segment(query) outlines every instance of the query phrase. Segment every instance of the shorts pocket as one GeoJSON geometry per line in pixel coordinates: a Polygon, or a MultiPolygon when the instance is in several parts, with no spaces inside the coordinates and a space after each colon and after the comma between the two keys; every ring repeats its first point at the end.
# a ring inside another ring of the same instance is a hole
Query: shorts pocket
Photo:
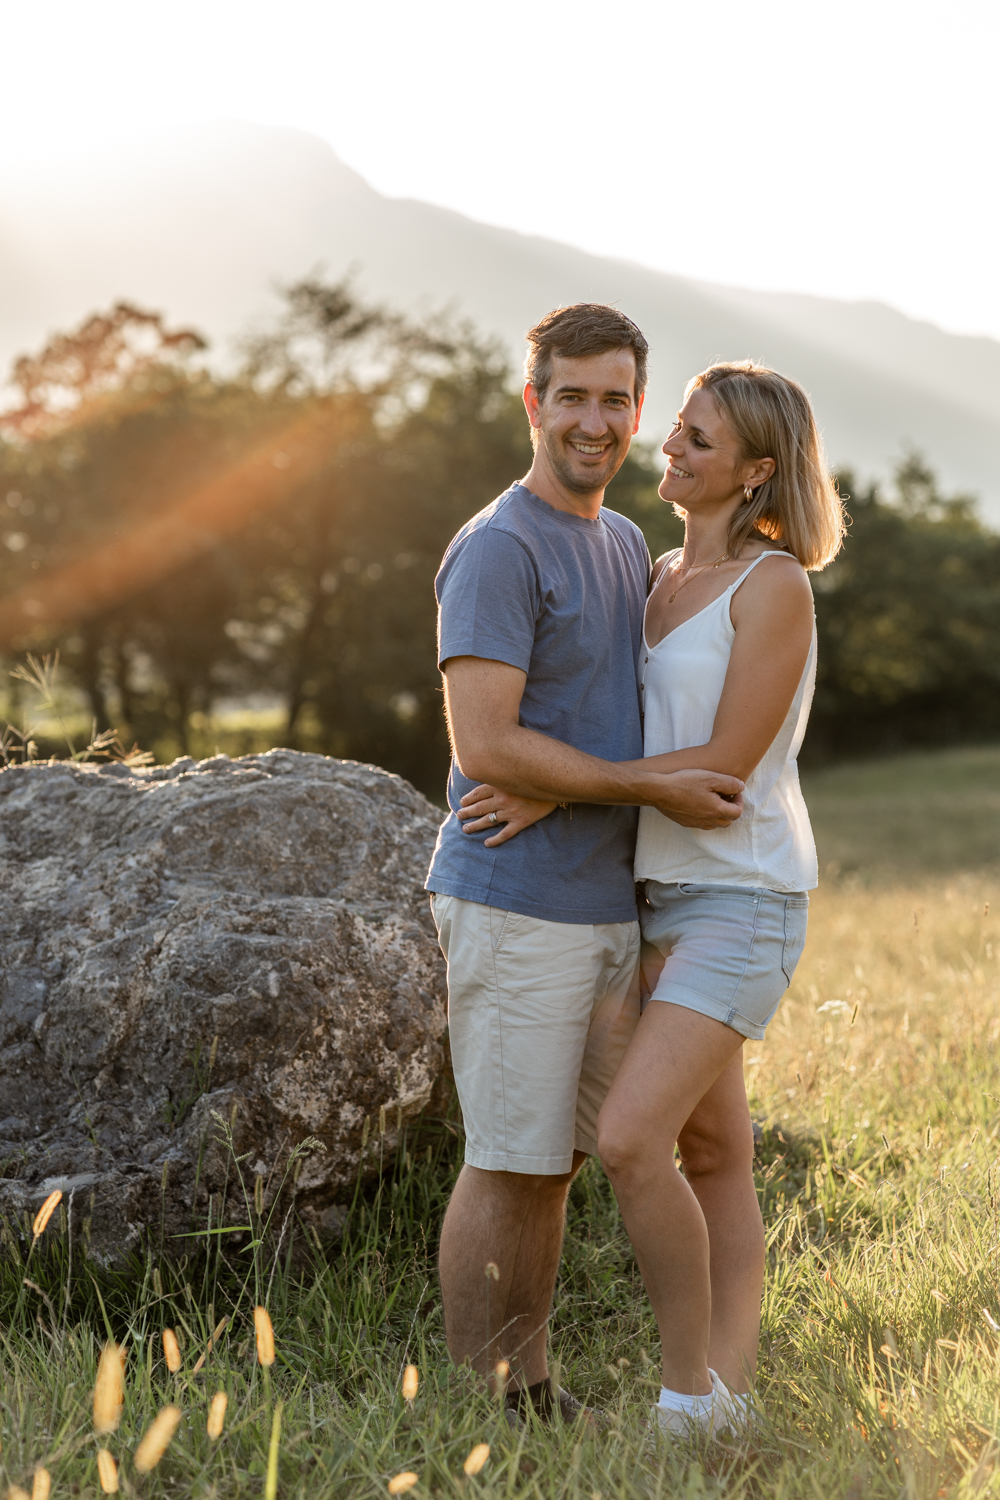
{"type": "Polygon", "coordinates": [[[796,969],[804,948],[806,940],[809,904],[808,897],[795,897],[786,899],[784,917],[784,936],[781,965],[787,984],[791,984],[796,969]]]}

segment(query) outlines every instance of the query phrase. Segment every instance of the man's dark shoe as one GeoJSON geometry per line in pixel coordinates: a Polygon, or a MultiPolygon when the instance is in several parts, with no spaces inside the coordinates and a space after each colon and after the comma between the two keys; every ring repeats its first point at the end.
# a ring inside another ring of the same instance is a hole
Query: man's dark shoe
{"type": "Polygon", "coordinates": [[[604,1423],[599,1413],[583,1405],[567,1391],[561,1387],[554,1390],[549,1377],[525,1389],[507,1389],[504,1400],[504,1409],[507,1422],[515,1430],[525,1422],[529,1405],[543,1423],[551,1424],[559,1420],[568,1424],[581,1422],[599,1427],[604,1423]]]}

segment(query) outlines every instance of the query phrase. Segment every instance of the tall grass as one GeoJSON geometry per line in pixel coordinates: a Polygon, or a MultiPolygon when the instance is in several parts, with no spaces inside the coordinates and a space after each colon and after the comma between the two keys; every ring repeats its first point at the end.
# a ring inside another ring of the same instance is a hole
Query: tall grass
{"type": "MultiPolygon", "coordinates": [[[[291,1259],[261,1235],[253,1268],[218,1239],[211,1252],[169,1264],[152,1257],[116,1275],[68,1254],[65,1214],[58,1210],[25,1266],[27,1240],[7,1229],[0,1272],[0,1440],[3,1483],[30,1491],[36,1465],[52,1472],[52,1495],[101,1495],[90,1401],[100,1349],[112,1337],[127,1348],[124,1411],[116,1434],[99,1439],[117,1459],[123,1494],[261,1497],[273,1493],[312,1499],[385,1495],[395,1475],[417,1475],[412,1496],[665,1497],[887,1497],[915,1500],[1000,1494],[1000,880],[996,873],[887,862],[883,824],[870,839],[856,835],[854,873],[830,875],[815,897],[807,955],[766,1042],[746,1047],[753,1116],[763,1124],[758,1181],[769,1241],[756,1431],[741,1443],[664,1442],[650,1449],[644,1421],[658,1388],[656,1332],[612,1196],[598,1166],[590,1163],[572,1189],[565,1260],[551,1326],[558,1380],[609,1414],[605,1432],[537,1428],[511,1434],[496,1403],[446,1360],[434,1263],[435,1238],[462,1149],[453,1126],[427,1123],[404,1141],[376,1186],[358,1193],[343,1240],[331,1251],[315,1241],[308,1259],[291,1259]],[[137,1474],[133,1454],[157,1412],[174,1404],[184,1413],[176,1435],[151,1473],[137,1474]],[[253,1303],[267,1301],[278,1355],[270,1369],[256,1361],[253,1303]],[[218,1391],[228,1397],[221,1437],[208,1437],[207,1416],[218,1391]],[[182,1367],[172,1374],[164,1360],[163,1327],[176,1330],[182,1367]],[[415,1399],[403,1400],[402,1376],[411,1363],[421,1374],[415,1399]],[[463,1468],[473,1449],[487,1443],[491,1454],[474,1476],[463,1468]],[[223,1316],[230,1320],[196,1374],[195,1367],[223,1316]]],[[[820,816],[842,831],[852,789],[826,783],[816,793],[820,816]]]]}

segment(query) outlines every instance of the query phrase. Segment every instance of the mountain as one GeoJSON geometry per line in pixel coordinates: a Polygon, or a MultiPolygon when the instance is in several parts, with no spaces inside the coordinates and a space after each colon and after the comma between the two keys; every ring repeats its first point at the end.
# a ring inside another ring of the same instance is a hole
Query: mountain
{"type": "Polygon", "coordinates": [[[449,307],[502,338],[519,362],[524,329],[553,306],[579,300],[613,301],[635,319],[652,343],[651,380],[643,433],[663,437],[687,377],[715,359],[754,356],[799,379],[813,396],[832,462],[883,475],[908,445],[922,449],[948,486],[978,493],[986,516],[1000,523],[1000,341],[950,334],[879,304],[742,290],[682,278],[477,222],[427,203],[383,197],[338,160],[326,143],[302,132],[232,121],[177,130],[137,154],[103,161],[58,181],[0,185],[0,367],[56,329],[73,326],[88,312],[124,297],[167,312],[171,323],[193,324],[207,333],[223,356],[249,324],[259,326],[275,311],[277,287],[319,268],[333,278],[354,267],[360,291],[408,310],[449,307]]]}

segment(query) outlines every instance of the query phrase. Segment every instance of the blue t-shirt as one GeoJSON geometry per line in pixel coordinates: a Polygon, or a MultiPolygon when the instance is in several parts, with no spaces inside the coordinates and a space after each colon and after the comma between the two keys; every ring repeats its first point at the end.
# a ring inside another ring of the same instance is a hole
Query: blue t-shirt
{"type": "MultiPolygon", "coordinates": [[[[449,545],[435,583],[439,609],[438,664],[458,655],[502,661],[527,672],[519,723],[587,753],[613,761],[642,758],[643,743],[635,668],[651,563],[642,532],[626,518],[605,508],[595,520],[556,510],[518,483],[468,522],[449,545]]],[[[500,846],[485,848],[486,833],[467,835],[455,815],[461,798],[478,783],[464,777],[453,758],[447,790],[451,813],[441,827],[425,888],[550,921],[587,924],[632,921],[637,917],[633,870],[637,808],[578,804],[557,810],[500,846]]]]}

